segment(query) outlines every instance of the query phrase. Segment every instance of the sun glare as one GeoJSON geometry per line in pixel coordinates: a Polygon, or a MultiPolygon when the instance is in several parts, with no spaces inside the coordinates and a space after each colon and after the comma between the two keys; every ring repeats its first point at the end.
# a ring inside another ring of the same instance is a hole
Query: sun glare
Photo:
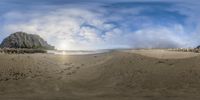
{"type": "Polygon", "coordinates": [[[66,52],[64,51],[62,51],[62,55],[66,55],[66,52]]]}
{"type": "Polygon", "coordinates": [[[65,42],[64,42],[60,43],[60,44],[58,48],[60,50],[68,50],[69,49],[69,45],[65,42]]]}

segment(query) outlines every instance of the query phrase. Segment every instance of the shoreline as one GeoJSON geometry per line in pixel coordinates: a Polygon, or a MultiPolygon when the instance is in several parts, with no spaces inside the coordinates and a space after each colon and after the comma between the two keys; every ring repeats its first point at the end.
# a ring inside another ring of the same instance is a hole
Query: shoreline
{"type": "Polygon", "coordinates": [[[18,48],[20,49],[12,48],[2,48],[4,49],[0,49],[0,53],[15,54],[25,54],[44,53],[50,54],[61,55],[81,55],[96,54],[109,52],[118,51],[123,51],[121,52],[128,51],[142,51],[147,50],[145,51],[149,50],[149,51],[153,50],[157,51],[161,50],[160,51],[164,50],[168,51],[181,52],[187,52],[196,53],[200,53],[200,49],[192,48],[172,48],[158,49],[160,48],[151,49],[145,48],[147,49],[108,49],[92,50],[53,50],[37,49],[32,49],[18,48]]]}

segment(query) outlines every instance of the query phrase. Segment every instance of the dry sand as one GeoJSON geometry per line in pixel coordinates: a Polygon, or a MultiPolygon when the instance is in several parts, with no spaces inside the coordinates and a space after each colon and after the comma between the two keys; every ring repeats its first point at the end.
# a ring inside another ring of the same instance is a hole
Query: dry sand
{"type": "Polygon", "coordinates": [[[198,56],[200,56],[200,53],[189,52],[185,52],[171,51],[163,49],[148,49],[150,50],[146,49],[146,50],[144,49],[142,50],[124,50],[124,52],[134,53],[139,54],[145,56],[156,58],[163,59],[180,59],[193,57],[198,56]]]}
{"type": "Polygon", "coordinates": [[[0,100],[200,100],[200,58],[199,54],[195,53],[178,52],[162,50],[128,50],[124,51],[116,51],[98,54],[84,55],[77,55],[73,56],[65,55],[41,54],[0,54],[0,100]]]}

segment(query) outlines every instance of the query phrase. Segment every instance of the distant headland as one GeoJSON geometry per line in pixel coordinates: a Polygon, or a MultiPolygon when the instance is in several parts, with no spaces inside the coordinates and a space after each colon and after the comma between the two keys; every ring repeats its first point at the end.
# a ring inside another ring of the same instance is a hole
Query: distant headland
{"type": "Polygon", "coordinates": [[[16,32],[12,34],[5,38],[0,45],[1,50],[0,52],[11,53],[45,53],[47,49],[48,50],[54,50],[55,48],[56,47],[52,46],[49,44],[42,38],[38,35],[34,34],[30,34],[23,32],[16,32]]]}

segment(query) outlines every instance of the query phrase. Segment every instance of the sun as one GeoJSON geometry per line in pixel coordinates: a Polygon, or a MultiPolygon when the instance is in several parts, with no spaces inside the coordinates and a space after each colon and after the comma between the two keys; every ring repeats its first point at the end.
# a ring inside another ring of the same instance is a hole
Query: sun
{"type": "Polygon", "coordinates": [[[59,44],[58,49],[59,50],[68,50],[69,49],[69,45],[65,42],[63,42],[59,44]]]}

